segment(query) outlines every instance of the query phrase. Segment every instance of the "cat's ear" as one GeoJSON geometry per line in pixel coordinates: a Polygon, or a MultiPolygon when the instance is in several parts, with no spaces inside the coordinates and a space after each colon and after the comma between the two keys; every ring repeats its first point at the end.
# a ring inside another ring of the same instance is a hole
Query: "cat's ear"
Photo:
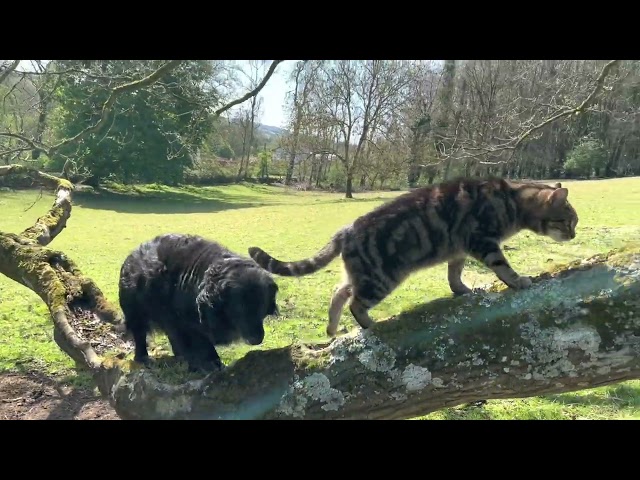
{"type": "Polygon", "coordinates": [[[549,196],[549,201],[553,206],[557,207],[563,205],[567,201],[568,193],[568,189],[559,187],[554,190],[549,196]]]}

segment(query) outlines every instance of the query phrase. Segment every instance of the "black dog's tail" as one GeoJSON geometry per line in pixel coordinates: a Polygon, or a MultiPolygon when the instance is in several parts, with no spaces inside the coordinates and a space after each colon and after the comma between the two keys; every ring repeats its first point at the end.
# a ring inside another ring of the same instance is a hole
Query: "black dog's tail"
{"type": "Polygon", "coordinates": [[[327,266],[331,261],[341,253],[343,247],[343,243],[348,231],[348,226],[338,231],[324,247],[313,257],[297,261],[286,262],[276,259],[258,247],[250,247],[248,250],[249,254],[257,264],[266,270],[272,273],[283,276],[295,276],[297,277],[312,274],[327,266]]]}

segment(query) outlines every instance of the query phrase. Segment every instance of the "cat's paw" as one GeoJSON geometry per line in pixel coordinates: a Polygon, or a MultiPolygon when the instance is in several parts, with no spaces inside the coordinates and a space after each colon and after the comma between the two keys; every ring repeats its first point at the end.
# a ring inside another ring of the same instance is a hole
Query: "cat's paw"
{"type": "Polygon", "coordinates": [[[528,276],[520,276],[515,283],[515,288],[520,289],[527,289],[532,286],[532,281],[530,277],[528,276]]]}

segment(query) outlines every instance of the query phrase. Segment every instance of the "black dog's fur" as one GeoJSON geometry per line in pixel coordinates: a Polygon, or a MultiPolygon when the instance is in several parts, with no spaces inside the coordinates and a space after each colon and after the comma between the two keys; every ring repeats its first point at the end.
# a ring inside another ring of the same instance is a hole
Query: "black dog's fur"
{"type": "Polygon", "coordinates": [[[126,258],[120,272],[119,290],[120,304],[125,317],[125,326],[135,342],[135,361],[148,365],[147,334],[154,329],[166,332],[175,356],[186,360],[191,370],[209,370],[224,368],[214,345],[227,345],[242,339],[253,346],[262,343],[264,336],[263,319],[269,315],[278,315],[276,300],[278,288],[270,274],[251,259],[239,256],[217,243],[195,235],[177,234],[165,234],[143,243],[126,258]]]}

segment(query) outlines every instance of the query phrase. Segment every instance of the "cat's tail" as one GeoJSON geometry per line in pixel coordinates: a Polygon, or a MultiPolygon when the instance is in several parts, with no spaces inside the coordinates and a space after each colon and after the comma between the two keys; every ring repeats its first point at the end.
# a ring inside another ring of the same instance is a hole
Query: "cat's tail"
{"type": "Polygon", "coordinates": [[[345,227],[334,234],[330,241],[313,257],[297,261],[287,262],[276,259],[258,247],[250,247],[248,250],[250,257],[263,268],[272,273],[283,276],[293,276],[297,277],[312,274],[318,271],[326,266],[341,253],[344,239],[349,227],[345,227]]]}

